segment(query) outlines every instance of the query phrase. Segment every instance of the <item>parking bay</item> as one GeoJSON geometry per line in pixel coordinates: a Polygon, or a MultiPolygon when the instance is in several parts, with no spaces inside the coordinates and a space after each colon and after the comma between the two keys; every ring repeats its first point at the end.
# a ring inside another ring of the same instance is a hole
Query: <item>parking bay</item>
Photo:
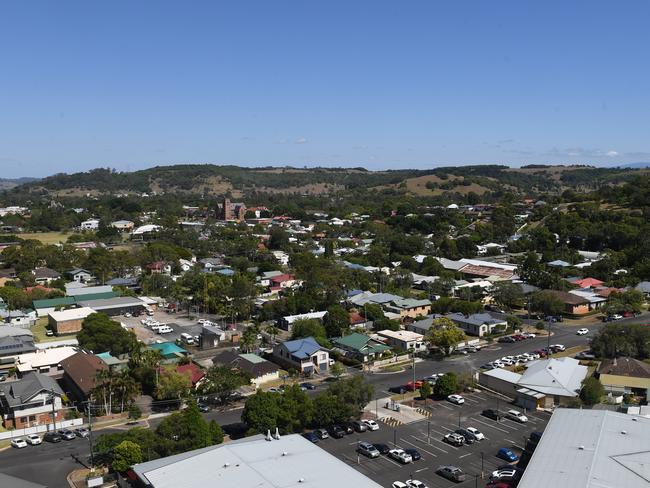
{"type": "Polygon", "coordinates": [[[523,424],[506,419],[497,422],[481,415],[481,410],[498,407],[502,413],[513,407],[505,401],[485,392],[465,394],[465,405],[458,406],[445,401],[431,401],[427,408],[431,413],[431,418],[393,428],[381,422],[379,431],[350,434],[341,439],[322,439],[318,445],[383,486],[389,488],[394,481],[404,481],[410,478],[419,479],[431,488],[450,488],[454,486],[485,486],[492,470],[507,463],[495,456],[500,448],[507,447],[520,454],[530,433],[534,431],[543,431],[550,417],[548,412],[526,412],[529,421],[523,424]],[[358,441],[386,444],[393,448],[394,444],[403,449],[417,449],[423,457],[419,461],[404,465],[385,456],[373,459],[357,454],[356,449],[358,441]],[[462,428],[473,426],[487,437],[482,441],[460,447],[455,447],[443,441],[443,436],[458,428],[459,420],[462,428]],[[447,464],[459,466],[466,475],[464,483],[455,483],[435,474],[436,467],[447,464]],[[482,470],[484,479],[480,479],[482,470]]]}

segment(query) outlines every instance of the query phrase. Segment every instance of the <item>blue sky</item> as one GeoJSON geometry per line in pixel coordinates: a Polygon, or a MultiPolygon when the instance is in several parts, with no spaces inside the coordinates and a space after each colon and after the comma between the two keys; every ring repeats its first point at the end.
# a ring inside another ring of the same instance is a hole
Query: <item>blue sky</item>
{"type": "Polygon", "coordinates": [[[643,1],[436,1],[329,0],[191,1],[14,1],[0,4],[0,177],[41,176],[63,171],[74,172],[99,166],[133,170],[158,164],[197,162],[250,165],[267,164],[364,166],[373,169],[438,166],[496,162],[506,164],[587,162],[600,165],[650,160],[649,124],[650,68],[648,61],[650,3],[643,1]]]}

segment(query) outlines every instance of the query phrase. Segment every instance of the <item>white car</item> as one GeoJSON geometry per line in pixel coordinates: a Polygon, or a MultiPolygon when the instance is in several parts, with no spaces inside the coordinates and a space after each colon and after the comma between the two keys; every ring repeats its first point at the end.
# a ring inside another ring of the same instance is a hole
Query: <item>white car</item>
{"type": "Polygon", "coordinates": [[[555,351],[559,351],[561,352],[566,350],[566,348],[564,345],[560,344],[554,344],[556,345],[551,345],[550,348],[555,351]]]}
{"type": "Polygon", "coordinates": [[[480,441],[485,439],[485,438],[484,434],[477,429],[473,427],[467,427],[466,430],[472,434],[473,434],[476,439],[480,441]]]}
{"type": "Polygon", "coordinates": [[[465,399],[460,395],[454,394],[447,396],[448,401],[457,405],[461,405],[465,403],[465,399]]]}
{"type": "Polygon", "coordinates": [[[393,449],[388,452],[389,457],[390,457],[402,464],[407,464],[412,462],[412,456],[404,451],[403,449],[393,449]]]}
{"type": "Polygon", "coordinates": [[[40,436],[36,434],[30,434],[26,436],[26,442],[31,445],[39,445],[43,442],[40,436]]]}
{"type": "Polygon", "coordinates": [[[619,314],[613,314],[612,316],[611,314],[611,319],[614,320],[619,320],[623,319],[623,316],[619,314]]]}
{"type": "Polygon", "coordinates": [[[363,422],[368,428],[368,430],[373,431],[379,430],[379,426],[377,422],[373,420],[369,419],[365,419],[367,420],[363,420],[363,422]]]}
{"type": "Polygon", "coordinates": [[[533,339],[536,338],[536,334],[534,333],[526,332],[521,334],[523,335],[523,336],[529,339],[533,339]]]}
{"type": "Polygon", "coordinates": [[[584,335],[588,334],[589,330],[586,328],[582,328],[578,330],[577,330],[576,334],[579,335],[584,335]]]}
{"type": "Polygon", "coordinates": [[[414,479],[410,479],[406,481],[406,485],[410,488],[428,488],[428,486],[424,483],[418,480],[414,479]]]}
{"type": "Polygon", "coordinates": [[[396,481],[392,483],[392,488],[408,488],[408,486],[403,482],[400,481],[396,481]]]}
{"type": "Polygon", "coordinates": [[[522,423],[526,423],[528,420],[527,416],[526,416],[522,413],[516,410],[508,410],[505,415],[508,418],[515,421],[522,423]]]}
{"type": "Polygon", "coordinates": [[[526,353],[534,360],[540,359],[540,355],[539,354],[535,352],[530,352],[532,353],[526,353]]]}
{"type": "Polygon", "coordinates": [[[18,439],[13,439],[11,442],[11,446],[18,449],[25,448],[28,446],[27,442],[22,438],[16,438],[18,439]]]}
{"type": "Polygon", "coordinates": [[[512,359],[502,358],[501,361],[502,364],[506,366],[511,366],[515,363],[514,359],[512,359]]]}
{"type": "Polygon", "coordinates": [[[495,367],[500,368],[502,368],[506,365],[500,360],[496,360],[492,363],[495,367]]]}

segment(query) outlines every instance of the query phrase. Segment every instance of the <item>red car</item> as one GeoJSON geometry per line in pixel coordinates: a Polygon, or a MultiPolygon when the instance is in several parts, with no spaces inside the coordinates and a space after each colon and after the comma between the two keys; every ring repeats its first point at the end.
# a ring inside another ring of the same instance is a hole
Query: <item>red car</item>
{"type": "Polygon", "coordinates": [[[407,391],[414,391],[421,388],[423,384],[423,380],[417,380],[415,383],[415,387],[413,381],[409,381],[405,386],[407,391]]]}
{"type": "Polygon", "coordinates": [[[517,341],[522,341],[526,339],[526,336],[524,336],[520,334],[516,334],[511,336],[517,341]]]}

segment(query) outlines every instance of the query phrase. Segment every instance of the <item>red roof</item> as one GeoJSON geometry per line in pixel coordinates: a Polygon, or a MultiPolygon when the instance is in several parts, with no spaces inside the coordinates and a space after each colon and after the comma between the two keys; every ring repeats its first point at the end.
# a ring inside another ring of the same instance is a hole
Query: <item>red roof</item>
{"type": "Polygon", "coordinates": [[[186,372],[189,372],[192,385],[196,385],[205,375],[205,373],[199,366],[194,363],[189,363],[189,364],[178,366],[176,369],[177,372],[181,374],[186,374],[186,372]]]}
{"type": "Polygon", "coordinates": [[[294,276],[287,274],[283,274],[281,275],[275,276],[271,278],[270,279],[271,282],[276,283],[281,283],[295,279],[294,278],[294,276]]]}
{"type": "Polygon", "coordinates": [[[581,288],[589,288],[603,286],[604,282],[594,278],[583,278],[585,279],[580,279],[572,280],[571,283],[581,288]]]}
{"type": "Polygon", "coordinates": [[[350,312],[349,315],[349,321],[351,325],[361,324],[366,322],[366,319],[361,315],[357,312],[350,312]]]}
{"type": "Polygon", "coordinates": [[[165,265],[166,264],[162,261],[156,261],[158,262],[154,262],[147,265],[147,268],[153,270],[159,270],[164,269],[165,265]]]}

